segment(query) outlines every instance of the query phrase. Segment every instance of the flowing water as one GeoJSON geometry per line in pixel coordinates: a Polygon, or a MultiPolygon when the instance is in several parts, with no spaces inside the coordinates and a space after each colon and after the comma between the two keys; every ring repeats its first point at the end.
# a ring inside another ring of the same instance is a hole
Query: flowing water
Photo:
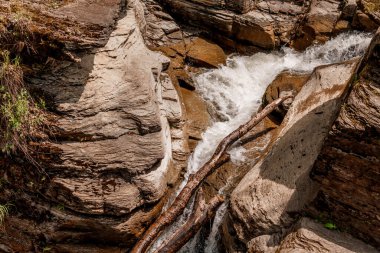
{"type": "MultiPolygon", "coordinates": [[[[310,72],[317,66],[345,61],[363,54],[370,43],[371,35],[360,33],[347,33],[338,36],[322,45],[313,46],[301,53],[295,51],[289,48],[283,48],[282,50],[269,53],[258,53],[251,56],[232,56],[228,58],[226,65],[214,70],[210,70],[204,73],[194,77],[197,90],[204,99],[210,103],[222,120],[214,122],[202,135],[202,140],[198,144],[189,160],[186,175],[176,194],[184,187],[190,175],[194,173],[210,158],[219,142],[227,135],[250,118],[260,107],[262,97],[267,87],[275,78],[278,74],[285,70],[297,72],[310,72]]],[[[205,245],[198,243],[199,235],[182,248],[181,252],[187,252],[191,253],[200,252],[212,253],[217,252],[218,229],[227,208],[227,204],[223,204],[218,211],[209,236],[206,241],[205,245]]],[[[153,246],[152,249],[156,249],[178,226],[184,223],[191,211],[192,204],[191,202],[185,212],[176,223],[166,230],[153,246]]],[[[240,161],[244,159],[244,149],[240,148],[231,151],[232,161],[240,161]]]]}

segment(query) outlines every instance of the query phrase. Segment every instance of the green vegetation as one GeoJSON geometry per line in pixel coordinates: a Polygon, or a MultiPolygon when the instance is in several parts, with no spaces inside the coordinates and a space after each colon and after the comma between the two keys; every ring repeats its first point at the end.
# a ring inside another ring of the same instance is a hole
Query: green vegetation
{"type": "Polygon", "coordinates": [[[2,225],[3,224],[5,219],[9,214],[9,205],[7,204],[3,205],[0,205],[0,225],[2,225]]]}
{"type": "Polygon", "coordinates": [[[58,204],[55,208],[60,211],[64,211],[65,209],[65,208],[64,204],[58,204]]]}
{"type": "Polygon", "coordinates": [[[49,252],[53,249],[51,247],[47,246],[43,248],[42,252],[49,252]]]}
{"type": "Polygon", "coordinates": [[[325,222],[324,227],[330,230],[336,230],[337,228],[337,226],[332,222],[330,221],[326,223],[325,222]]]}
{"type": "Polygon", "coordinates": [[[0,69],[0,123],[1,128],[0,139],[0,147],[2,152],[9,155],[17,150],[19,150],[26,154],[28,153],[27,140],[30,136],[33,130],[42,122],[42,118],[26,88],[24,86],[22,69],[20,65],[21,60],[18,56],[11,60],[9,51],[6,51],[1,54],[2,61],[0,69]]]}

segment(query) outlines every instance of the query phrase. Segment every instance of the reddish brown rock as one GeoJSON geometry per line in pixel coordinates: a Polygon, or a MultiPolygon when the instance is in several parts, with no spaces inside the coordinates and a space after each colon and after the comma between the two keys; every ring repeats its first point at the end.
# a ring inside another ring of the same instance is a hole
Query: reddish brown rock
{"type": "Polygon", "coordinates": [[[189,136],[189,142],[190,148],[192,151],[195,147],[198,141],[202,139],[201,134],[206,130],[210,123],[210,116],[207,110],[207,106],[203,99],[196,93],[187,89],[181,88],[181,92],[183,100],[186,110],[187,128],[187,132],[189,136]]]}
{"type": "Polygon", "coordinates": [[[190,42],[187,46],[186,59],[192,65],[200,67],[215,68],[226,63],[226,56],[222,48],[215,44],[200,38],[196,38],[190,42]]]}
{"type": "Polygon", "coordinates": [[[297,32],[293,42],[292,41],[292,46],[298,50],[303,50],[307,47],[311,45],[315,41],[320,42],[324,42],[332,35],[337,21],[341,14],[340,9],[340,1],[336,0],[329,1],[325,0],[320,1],[318,0],[312,0],[309,12],[307,13],[306,18],[301,25],[297,32]]]}

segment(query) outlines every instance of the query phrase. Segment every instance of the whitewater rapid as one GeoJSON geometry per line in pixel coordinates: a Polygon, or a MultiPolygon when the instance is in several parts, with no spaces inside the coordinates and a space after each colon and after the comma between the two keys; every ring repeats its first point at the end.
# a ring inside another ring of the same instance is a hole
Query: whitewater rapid
{"type": "MultiPolygon", "coordinates": [[[[256,113],[261,104],[262,97],[267,87],[275,78],[278,74],[285,70],[296,72],[310,73],[317,66],[345,61],[355,57],[363,55],[371,40],[371,35],[363,33],[346,33],[338,36],[322,45],[311,46],[301,53],[286,47],[270,53],[259,53],[249,56],[229,56],[226,65],[193,77],[197,91],[214,109],[221,120],[213,122],[209,128],[204,132],[200,141],[189,159],[187,171],[177,193],[184,187],[190,175],[194,173],[210,158],[219,142],[227,135],[239,126],[249,120],[252,114],[256,113]]],[[[197,252],[216,253],[219,226],[228,206],[224,203],[218,210],[210,235],[204,243],[199,243],[199,234],[182,248],[181,252],[195,253],[197,252]]],[[[179,218],[178,222],[165,231],[159,240],[153,245],[152,249],[156,249],[179,225],[183,224],[191,211],[192,203],[190,203],[184,215],[179,218]]],[[[232,161],[240,161],[244,159],[244,149],[231,150],[232,161]]]]}

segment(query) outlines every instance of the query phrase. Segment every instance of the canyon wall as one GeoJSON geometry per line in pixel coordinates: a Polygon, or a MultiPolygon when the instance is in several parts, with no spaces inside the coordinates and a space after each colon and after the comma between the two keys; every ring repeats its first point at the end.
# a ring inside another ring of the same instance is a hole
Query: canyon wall
{"type": "Polygon", "coordinates": [[[311,176],[314,180],[321,184],[321,188],[312,208],[315,215],[324,215],[334,221],[341,228],[375,245],[380,248],[380,220],[378,215],[380,211],[380,190],[378,185],[380,172],[380,74],[380,30],[378,30],[353,84],[353,88],[347,100],[343,106],[331,130],[313,169],[311,176]]]}

